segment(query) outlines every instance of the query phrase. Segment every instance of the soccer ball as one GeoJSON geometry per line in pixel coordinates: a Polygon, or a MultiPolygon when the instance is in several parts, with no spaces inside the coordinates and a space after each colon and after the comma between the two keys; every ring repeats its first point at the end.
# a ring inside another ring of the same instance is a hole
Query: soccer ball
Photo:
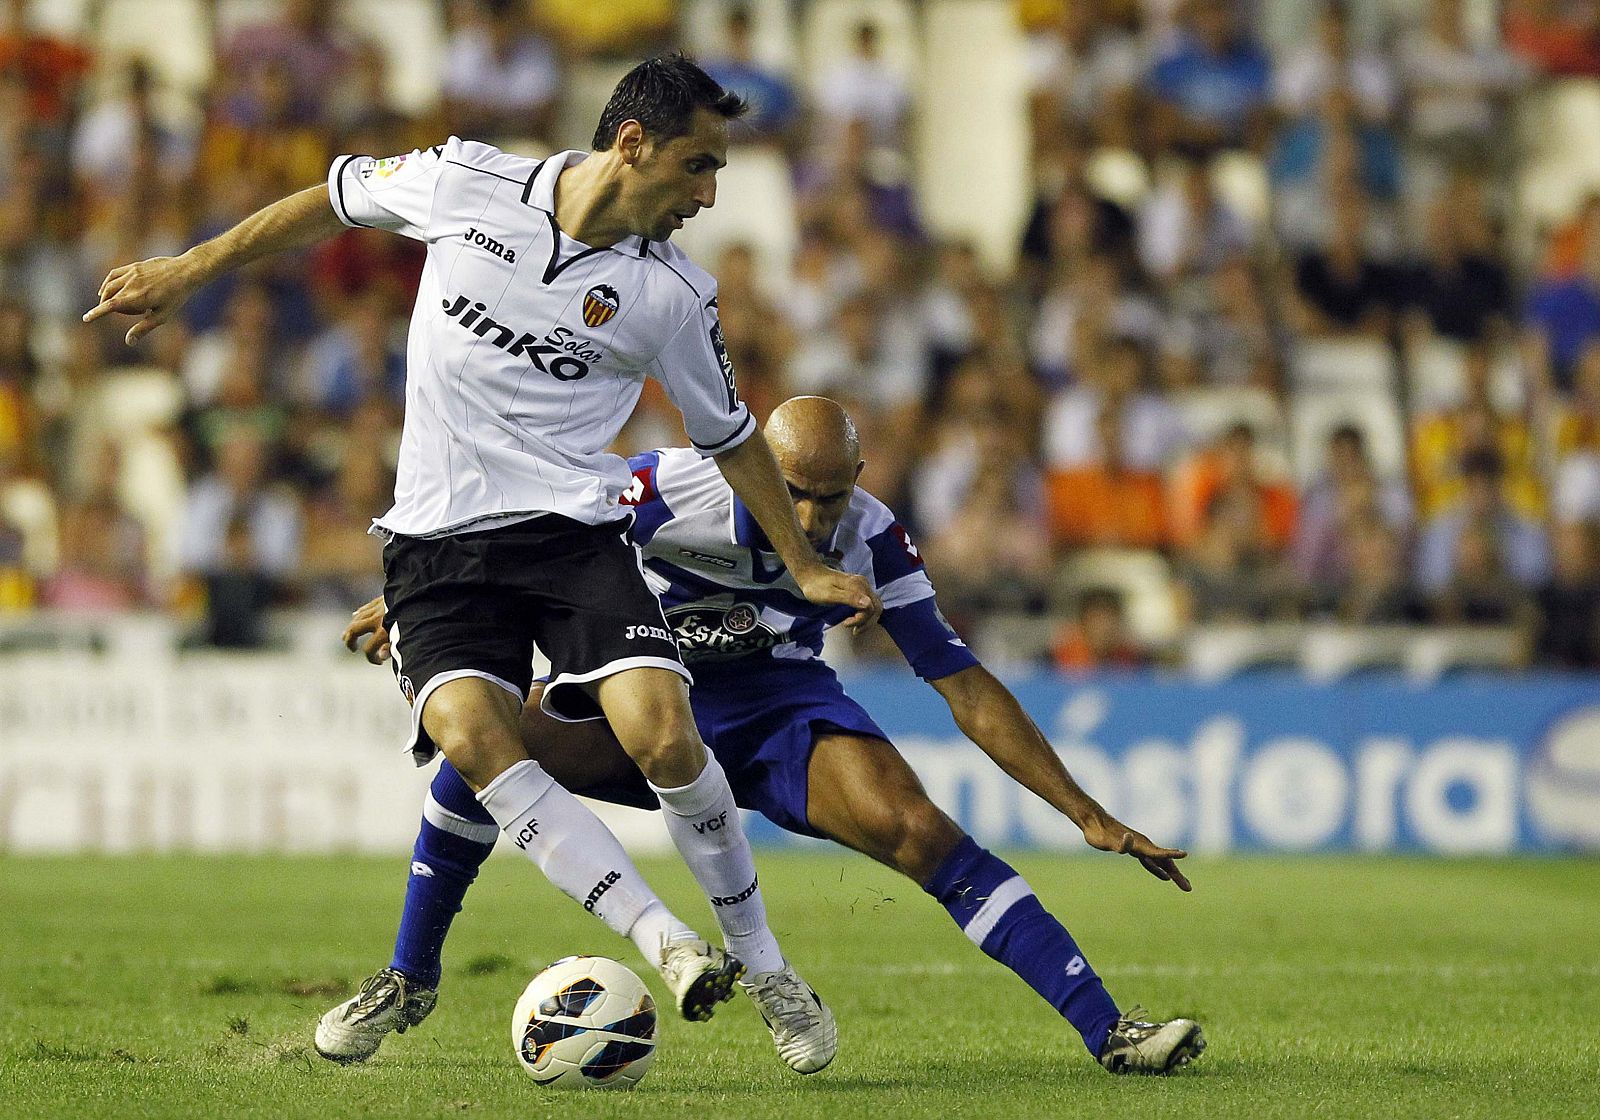
{"type": "Polygon", "coordinates": [[[516,1003],[512,1024],[512,1042],[519,1064],[540,1085],[566,1089],[596,1088],[631,1089],[642,1079],[655,1057],[657,1022],[655,1003],[642,980],[623,964],[605,957],[571,956],[559,960],[534,977],[516,1003]]]}

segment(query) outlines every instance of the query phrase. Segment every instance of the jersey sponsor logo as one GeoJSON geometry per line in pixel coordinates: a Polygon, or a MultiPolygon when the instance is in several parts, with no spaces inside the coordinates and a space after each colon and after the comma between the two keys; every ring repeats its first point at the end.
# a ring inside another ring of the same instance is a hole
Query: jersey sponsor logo
{"type": "Polygon", "coordinates": [[[637,638],[650,638],[668,642],[674,641],[672,635],[668,629],[659,626],[639,625],[630,625],[625,629],[625,640],[633,640],[637,638]]]}
{"type": "Polygon", "coordinates": [[[516,330],[489,317],[485,303],[471,301],[465,296],[446,297],[442,304],[444,314],[478,337],[516,357],[528,358],[538,370],[563,381],[578,380],[587,375],[591,365],[602,357],[602,351],[586,340],[576,337],[569,328],[557,326],[541,339],[531,333],[516,330]]]}
{"type": "Polygon", "coordinates": [[[605,324],[615,315],[620,306],[620,298],[615,288],[602,284],[589,289],[585,296],[583,307],[583,318],[586,326],[596,328],[605,324]]]}
{"type": "Polygon", "coordinates": [[[735,561],[727,558],[686,549],[681,547],[678,553],[682,556],[697,562],[709,564],[718,567],[731,570],[737,566],[735,561]]]}
{"type": "Polygon", "coordinates": [[[639,506],[655,500],[658,496],[653,477],[654,472],[653,467],[646,466],[634,471],[631,484],[619,499],[619,504],[627,506],[639,506]]]}
{"type": "Polygon", "coordinates": [[[515,253],[511,248],[498,240],[473,227],[467,230],[463,236],[468,243],[484,249],[509,263],[514,263],[516,258],[515,253]]]}
{"type": "Polygon", "coordinates": [[[735,659],[768,650],[788,640],[787,632],[781,633],[761,621],[758,609],[749,604],[735,603],[729,606],[700,602],[667,610],[666,616],[676,636],[680,654],[685,661],[696,660],[702,661],[735,659]]]}

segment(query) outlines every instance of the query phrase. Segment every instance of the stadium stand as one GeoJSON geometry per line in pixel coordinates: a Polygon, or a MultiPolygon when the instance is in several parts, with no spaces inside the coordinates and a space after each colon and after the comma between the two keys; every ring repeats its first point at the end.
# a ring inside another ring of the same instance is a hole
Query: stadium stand
{"type": "MultiPolygon", "coordinates": [[[[1213,678],[1264,665],[1295,666],[1317,680],[1397,666],[1420,676],[1557,657],[1563,666],[1600,664],[1600,630],[1558,624],[1547,604],[1573,602],[1600,516],[1600,156],[1600,76],[1542,58],[1536,41],[1499,31],[1492,4],[1466,4],[1459,34],[1442,34],[1432,5],[1356,2],[1341,7],[1349,45],[1327,36],[1319,5],[1020,1],[973,11],[952,0],[639,0],[596,12],[515,0],[13,0],[0,44],[0,485],[0,622],[29,642],[82,646],[98,611],[149,612],[203,637],[206,577],[179,564],[187,494],[239,432],[265,449],[263,494],[305,525],[357,527],[380,509],[399,419],[404,329],[418,262],[408,246],[361,231],[198,295],[182,320],[130,352],[111,323],[80,331],[74,321],[112,262],[180,250],[321,173],[337,152],[405,152],[483,119],[445,89],[452,51],[507,19],[558,92],[536,115],[487,137],[535,153],[584,144],[613,81],[641,53],[681,43],[743,82],[764,111],[739,137],[716,204],[679,237],[720,279],[727,346],[758,412],[799,390],[839,395],[858,417],[868,464],[862,482],[903,514],[973,643],[1010,663],[1170,663],[1213,678]],[[1125,640],[1082,641],[1083,604],[1118,613],[1125,640]],[[950,63],[963,50],[1008,62],[975,70],[950,63]],[[1196,92],[1215,78],[1235,93],[1223,106],[1196,92]]],[[[261,632],[296,649],[314,641],[295,616],[372,588],[322,551],[273,579],[275,608],[292,613],[261,632]]],[[[618,450],[683,441],[671,407],[650,393],[618,450]]]]}

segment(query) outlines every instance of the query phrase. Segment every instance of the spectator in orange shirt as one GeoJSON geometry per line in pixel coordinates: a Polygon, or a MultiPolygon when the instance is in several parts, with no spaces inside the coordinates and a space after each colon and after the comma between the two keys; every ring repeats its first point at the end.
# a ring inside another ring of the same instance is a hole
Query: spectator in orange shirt
{"type": "Polygon", "coordinates": [[[1089,588],[1080,594],[1077,605],[1076,620],[1061,631],[1052,647],[1052,659],[1057,668],[1076,673],[1107,669],[1133,669],[1147,664],[1148,658],[1128,632],[1122,595],[1116,590],[1109,588],[1089,588]]]}
{"type": "Polygon", "coordinates": [[[1047,477],[1047,515],[1052,537],[1057,546],[1162,548],[1170,543],[1161,477],[1155,471],[1128,466],[1123,441],[1123,406],[1117,398],[1106,398],[1095,423],[1100,453],[1097,461],[1080,466],[1052,470],[1047,477]]]}
{"type": "Polygon", "coordinates": [[[1171,499],[1171,526],[1174,543],[1186,548],[1199,542],[1209,520],[1209,513],[1222,493],[1242,487],[1257,497],[1261,511],[1263,540],[1274,552],[1282,551],[1293,537],[1297,520],[1297,501],[1293,489],[1283,482],[1264,479],[1259,468],[1254,429],[1245,421],[1232,425],[1210,446],[1180,466],[1173,481],[1171,499]]]}
{"type": "Polygon", "coordinates": [[[0,70],[15,69],[26,84],[31,112],[36,123],[49,127],[63,124],[75,101],[80,84],[89,71],[93,56],[83,47],[30,29],[27,0],[9,0],[5,30],[0,33],[0,70]]]}

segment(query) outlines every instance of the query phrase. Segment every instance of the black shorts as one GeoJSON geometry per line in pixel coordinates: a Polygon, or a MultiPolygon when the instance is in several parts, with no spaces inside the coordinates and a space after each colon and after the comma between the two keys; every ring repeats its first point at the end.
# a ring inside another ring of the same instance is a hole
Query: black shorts
{"type": "Polygon", "coordinates": [[[386,620],[392,651],[391,665],[413,710],[410,748],[421,765],[437,752],[420,724],[424,705],[434,689],[450,680],[473,676],[491,681],[525,700],[531,684],[535,643],[551,661],[550,680],[540,705],[553,717],[571,722],[601,718],[602,712],[584,685],[628,669],[651,666],[669,669],[692,681],[658,601],[645,582],[640,554],[628,538],[629,518],[594,527],[553,513],[498,528],[435,538],[393,537],[384,549],[386,620]]]}

